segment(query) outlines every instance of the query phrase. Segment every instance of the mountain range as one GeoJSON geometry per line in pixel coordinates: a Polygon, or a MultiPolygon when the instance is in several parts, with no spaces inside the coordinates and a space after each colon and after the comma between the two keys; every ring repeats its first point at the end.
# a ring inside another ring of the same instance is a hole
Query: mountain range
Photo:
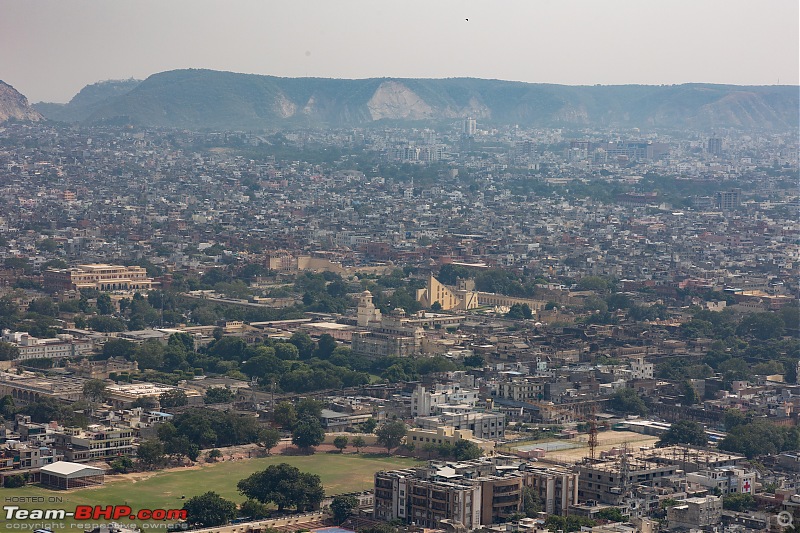
{"type": "Polygon", "coordinates": [[[61,121],[87,123],[130,123],[143,126],[197,129],[270,129],[311,126],[361,126],[377,123],[450,121],[470,116],[485,124],[517,124],[524,127],[625,127],[686,129],[737,128],[781,130],[798,127],[799,91],[797,86],[745,86],[702,84],[658,86],[631,85],[609,86],[569,86],[468,78],[426,79],[375,78],[365,79],[287,78],[206,70],[191,69],[162,72],[142,80],[109,81],[86,86],[67,104],[35,103],[34,108],[47,118],[61,121]]]}

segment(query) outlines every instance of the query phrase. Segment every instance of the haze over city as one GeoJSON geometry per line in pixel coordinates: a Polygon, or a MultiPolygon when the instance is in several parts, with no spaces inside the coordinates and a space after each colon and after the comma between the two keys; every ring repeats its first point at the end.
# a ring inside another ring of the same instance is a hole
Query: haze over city
{"type": "Polygon", "coordinates": [[[200,68],[291,77],[329,77],[338,78],[403,77],[422,78],[473,77],[562,84],[674,84],[692,82],[753,85],[798,84],[799,3],[794,0],[759,2],[734,0],[644,2],[629,0],[535,2],[520,0],[498,3],[482,1],[379,1],[295,2],[135,1],[43,1],[4,1],[0,29],[0,77],[32,101],[66,102],[86,84],[107,79],[143,78],[161,71],[183,68],[200,68]]]}
{"type": "Polygon", "coordinates": [[[219,1],[0,1],[0,370],[0,529],[33,531],[244,533],[795,533],[800,513],[800,106],[798,0],[599,0],[219,1]]]}

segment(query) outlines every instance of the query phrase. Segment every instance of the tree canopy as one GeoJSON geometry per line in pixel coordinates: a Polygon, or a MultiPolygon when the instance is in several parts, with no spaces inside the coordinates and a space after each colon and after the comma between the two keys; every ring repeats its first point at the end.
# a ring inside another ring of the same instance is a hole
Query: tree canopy
{"type": "Polygon", "coordinates": [[[219,496],[216,492],[210,491],[201,495],[192,497],[185,503],[183,507],[187,512],[187,522],[193,526],[206,527],[212,527],[224,525],[236,516],[236,504],[219,496]]]}
{"type": "Polygon", "coordinates": [[[384,423],[375,431],[378,443],[387,448],[387,453],[391,453],[392,449],[400,445],[407,432],[407,427],[401,420],[393,420],[384,423]]]}
{"type": "Polygon", "coordinates": [[[659,447],[668,446],[678,444],[687,444],[705,447],[708,446],[708,438],[703,427],[697,422],[686,420],[682,420],[672,424],[669,430],[660,436],[656,444],[659,447]]]}
{"type": "Polygon", "coordinates": [[[294,507],[300,512],[317,508],[324,497],[324,491],[319,476],[313,474],[300,472],[297,468],[285,463],[271,465],[261,472],[257,472],[246,478],[241,480],[237,485],[239,492],[246,497],[264,503],[274,503],[281,512],[288,507],[294,507]]]}

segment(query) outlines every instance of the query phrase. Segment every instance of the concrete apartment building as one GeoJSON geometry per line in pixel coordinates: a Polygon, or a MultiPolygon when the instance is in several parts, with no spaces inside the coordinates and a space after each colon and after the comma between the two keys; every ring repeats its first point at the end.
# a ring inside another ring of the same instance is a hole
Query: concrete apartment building
{"type": "Polygon", "coordinates": [[[505,414],[497,412],[488,412],[466,409],[459,411],[444,411],[439,416],[421,417],[417,418],[415,422],[419,427],[426,429],[435,429],[441,426],[449,427],[459,430],[470,430],[475,438],[487,440],[496,440],[503,439],[505,435],[505,414]]]}
{"type": "Polygon", "coordinates": [[[131,290],[148,290],[152,288],[153,279],[148,277],[146,271],[143,267],[102,264],[85,264],[74,267],[63,269],[47,269],[43,274],[45,290],[49,292],[61,292],[88,288],[102,291],[131,290]]]}
{"type": "Polygon", "coordinates": [[[553,513],[565,514],[569,506],[577,503],[577,475],[564,470],[531,467],[529,463],[505,455],[462,462],[431,462],[427,468],[417,468],[375,473],[374,518],[387,521],[397,519],[426,528],[440,528],[442,519],[460,523],[468,530],[503,522],[512,515],[522,511],[524,487],[531,486],[541,496],[553,513]]]}
{"type": "Polygon", "coordinates": [[[714,526],[720,523],[722,512],[722,498],[714,496],[700,497],[683,499],[679,505],[672,506],[667,509],[667,521],[670,529],[681,528],[693,529],[714,526]]]}
{"type": "Polygon", "coordinates": [[[134,449],[133,445],[134,429],[125,427],[119,428],[103,427],[94,425],[85,430],[78,428],[65,428],[60,432],[54,434],[55,449],[63,455],[65,460],[73,462],[86,462],[134,454],[134,449]]]}
{"type": "Polygon", "coordinates": [[[590,500],[603,504],[618,506],[622,504],[626,497],[626,489],[638,484],[644,484],[650,486],[663,486],[680,469],[676,466],[669,464],[661,465],[629,456],[624,461],[620,458],[613,460],[581,464],[577,465],[575,470],[579,475],[578,497],[583,501],[590,500]]]}
{"type": "Polygon", "coordinates": [[[481,524],[481,515],[482,501],[480,484],[470,481],[442,481],[419,478],[416,469],[395,470],[375,473],[373,518],[387,522],[396,519],[422,527],[437,528],[442,520],[452,520],[460,523],[468,530],[477,529],[481,524]]]}
{"type": "Polygon", "coordinates": [[[4,448],[0,449],[0,470],[25,469],[34,469],[42,467],[63,459],[63,456],[54,450],[45,446],[35,446],[15,440],[7,440],[4,448]]]}
{"type": "Polygon", "coordinates": [[[425,417],[434,415],[437,411],[437,407],[448,405],[466,405],[472,407],[476,406],[479,396],[479,390],[472,388],[466,388],[456,384],[450,384],[446,385],[435,385],[432,391],[427,390],[424,386],[420,385],[412,392],[411,401],[412,416],[416,417],[420,416],[425,417]]]}
{"type": "Polygon", "coordinates": [[[542,510],[548,514],[567,515],[569,507],[578,504],[579,474],[566,468],[555,467],[529,467],[525,472],[526,486],[531,487],[544,504],[542,510]]]}
{"type": "Polygon", "coordinates": [[[492,452],[496,446],[494,442],[474,437],[471,431],[467,429],[456,429],[452,427],[444,426],[438,426],[432,429],[424,428],[412,428],[408,430],[406,437],[406,442],[415,446],[422,447],[427,444],[440,445],[447,443],[453,445],[462,440],[471,441],[487,453],[492,452]]]}

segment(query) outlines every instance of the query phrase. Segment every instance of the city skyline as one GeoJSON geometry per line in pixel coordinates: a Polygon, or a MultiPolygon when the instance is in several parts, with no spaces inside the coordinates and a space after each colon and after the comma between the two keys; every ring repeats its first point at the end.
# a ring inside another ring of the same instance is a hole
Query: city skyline
{"type": "Polygon", "coordinates": [[[373,77],[418,78],[474,77],[572,85],[673,84],[693,82],[745,85],[797,84],[800,78],[798,48],[800,6],[796,2],[780,0],[766,4],[711,1],[699,3],[680,0],[656,4],[617,0],[601,2],[507,2],[500,8],[485,2],[405,2],[401,8],[386,2],[343,1],[332,4],[303,1],[270,3],[238,2],[231,5],[213,1],[190,2],[55,2],[45,0],[30,2],[8,2],[0,27],[0,49],[17,52],[5,56],[0,64],[0,78],[34,101],[66,102],[85,85],[108,79],[144,78],[161,71],[183,68],[199,68],[290,77],[368,78],[373,77]]]}

